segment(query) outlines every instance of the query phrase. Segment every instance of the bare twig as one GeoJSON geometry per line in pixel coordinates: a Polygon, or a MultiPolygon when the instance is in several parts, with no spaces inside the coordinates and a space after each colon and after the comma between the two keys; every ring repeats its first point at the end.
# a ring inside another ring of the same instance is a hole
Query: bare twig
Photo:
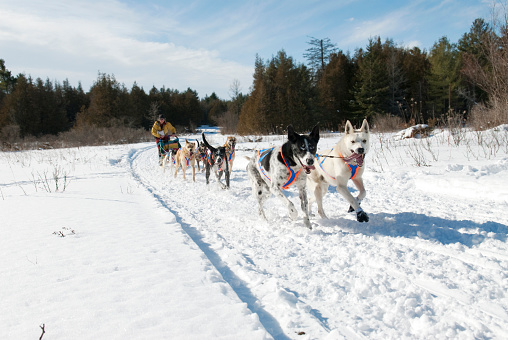
{"type": "Polygon", "coordinates": [[[39,340],[43,340],[42,339],[45,333],[45,324],[41,324],[43,325],[40,325],[40,327],[42,331],[42,333],[39,339],[39,340]]]}

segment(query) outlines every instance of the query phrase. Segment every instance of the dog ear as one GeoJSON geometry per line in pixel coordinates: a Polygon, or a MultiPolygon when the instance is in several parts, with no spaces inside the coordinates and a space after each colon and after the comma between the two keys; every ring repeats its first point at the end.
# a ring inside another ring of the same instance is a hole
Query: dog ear
{"type": "Polygon", "coordinates": [[[352,133],[353,131],[354,130],[352,125],[350,121],[348,120],[347,120],[345,128],[345,133],[348,134],[352,133]]]}
{"type": "Polygon", "coordinates": [[[317,141],[319,141],[320,136],[319,133],[319,125],[316,125],[312,130],[311,135],[310,133],[310,137],[317,141]]]}
{"type": "Polygon", "coordinates": [[[288,131],[288,138],[290,142],[295,143],[297,139],[298,135],[294,130],[293,126],[292,125],[288,125],[287,129],[288,131]]]}
{"type": "Polygon", "coordinates": [[[216,152],[216,149],[209,144],[206,140],[204,132],[202,132],[202,135],[203,141],[205,145],[210,151],[215,152],[216,152]]]}
{"type": "Polygon", "coordinates": [[[360,130],[363,132],[369,133],[369,125],[367,119],[364,119],[360,130]]]}

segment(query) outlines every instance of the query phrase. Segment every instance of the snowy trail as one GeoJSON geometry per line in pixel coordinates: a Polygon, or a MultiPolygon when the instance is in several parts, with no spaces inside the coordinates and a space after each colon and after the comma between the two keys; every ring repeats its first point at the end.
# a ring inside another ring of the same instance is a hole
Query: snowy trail
{"type": "MultiPolygon", "coordinates": [[[[432,143],[432,155],[419,148],[429,166],[416,166],[407,151],[419,141],[394,140],[392,136],[375,134],[366,161],[365,183],[368,197],[361,203],[371,220],[367,223],[357,223],[354,215],[346,213],[348,205],[333,187],[324,198],[324,208],[330,219],[311,218],[313,230],[306,229],[301,218],[292,223],[283,204],[273,196],[264,206],[268,222],[259,219],[245,168],[253,149],[282,144],[284,136],[240,137],[229,191],[220,189],[212,177],[212,185],[206,186],[203,172],[196,175],[196,182],[163,171],[157,164],[155,143],[0,153],[0,275],[1,321],[8,339],[39,338],[44,324],[47,338],[61,339],[147,339],[201,339],[206,338],[241,339],[508,339],[508,196],[508,143],[499,143],[496,150],[487,148],[488,136],[495,135],[501,141],[508,141],[508,126],[502,126],[496,131],[487,131],[480,147],[473,143],[479,135],[471,134],[466,145],[450,146],[443,131],[420,143],[423,148],[432,143]],[[67,190],[55,190],[55,183],[45,177],[56,171],[67,175],[67,190]],[[475,157],[488,151],[488,159],[475,157]]],[[[340,135],[330,134],[321,137],[319,149],[333,147],[340,135]]],[[[212,145],[223,144],[226,136],[209,134],[212,145]]],[[[297,189],[291,188],[286,194],[299,207],[297,189]]]]}
{"type": "MultiPolygon", "coordinates": [[[[156,164],[155,147],[145,147],[129,154],[130,172],[173,215],[185,231],[206,255],[243,302],[256,314],[267,331],[276,339],[371,338],[422,338],[435,336],[472,338],[483,337],[508,338],[508,267],[506,237],[508,233],[508,220],[503,214],[508,207],[504,200],[478,200],[473,197],[457,197],[449,193],[437,193],[431,188],[422,188],[421,179],[429,175],[426,169],[392,169],[379,173],[374,166],[367,168],[365,180],[368,194],[363,206],[372,219],[368,224],[358,224],[353,216],[346,213],[347,204],[333,189],[323,200],[330,220],[311,219],[314,229],[310,231],[304,228],[301,219],[294,223],[289,220],[285,207],[274,197],[264,206],[270,223],[258,219],[245,169],[247,152],[237,151],[230,191],[220,190],[214,181],[207,187],[204,182],[204,174],[197,174],[195,183],[163,172],[156,164]]],[[[320,149],[334,144],[336,139],[320,141],[320,149]]],[[[292,189],[287,193],[293,201],[297,202],[297,193],[292,189]]],[[[244,149],[269,146],[260,144],[246,145],[244,149]]]]}

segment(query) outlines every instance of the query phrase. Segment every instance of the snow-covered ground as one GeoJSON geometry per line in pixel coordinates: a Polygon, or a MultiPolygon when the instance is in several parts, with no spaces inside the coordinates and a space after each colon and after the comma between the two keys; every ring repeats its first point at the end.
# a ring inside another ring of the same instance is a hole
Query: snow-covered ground
{"type": "MultiPolygon", "coordinates": [[[[245,169],[250,150],[283,143],[285,136],[240,137],[229,190],[221,190],[214,182],[206,187],[204,173],[197,174],[195,183],[163,172],[157,164],[155,143],[7,153],[0,153],[0,320],[2,339],[93,339],[446,339],[508,338],[508,168],[508,127],[504,126],[481,133],[461,131],[435,131],[431,138],[397,140],[394,134],[374,134],[365,172],[367,198],[361,203],[371,222],[359,223],[347,211],[348,205],[332,187],[323,202],[329,220],[312,217],[313,230],[305,229],[301,218],[295,223],[288,218],[285,206],[274,197],[264,207],[269,221],[260,220],[245,169]]],[[[319,150],[334,146],[341,134],[322,134],[319,150]]],[[[211,134],[208,139],[214,145],[223,144],[226,136],[211,134]]],[[[296,188],[286,192],[299,208],[296,188]]]]}

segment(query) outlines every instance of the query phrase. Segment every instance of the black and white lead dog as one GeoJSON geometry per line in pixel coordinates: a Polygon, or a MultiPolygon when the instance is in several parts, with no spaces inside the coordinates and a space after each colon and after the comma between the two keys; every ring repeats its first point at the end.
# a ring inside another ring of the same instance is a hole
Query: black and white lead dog
{"type": "Polygon", "coordinates": [[[253,195],[258,199],[258,209],[259,215],[266,219],[263,208],[264,201],[273,194],[281,199],[285,204],[289,211],[289,217],[293,220],[297,220],[298,214],[293,203],[286,197],[282,191],[288,189],[293,183],[297,186],[301,203],[301,207],[304,213],[304,225],[310,229],[312,229],[309,218],[308,202],[306,188],[306,177],[314,167],[315,156],[319,139],[319,128],[317,124],[309,135],[301,135],[295,132],[293,127],[289,124],[288,129],[288,141],[280,147],[261,150],[256,150],[255,157],[251,158],[247,166],[247,172],[251,182],[253,195]],[[302,170],[306,174],[301,174],[302,170]]]}
{"type": "Polygon", "coordinates": [[[226,161],[227,158],[226,153],[226,148],[223,146],[214,147],[209,144],[206,140],[204,133],[202,133],[202,138],[205,145],[209,150],[208,157],[204,160],[206,172],[205,171],[206,180],[206,184],[209,184],[209,178],[212,171],[215,173],[217,180],[223,189],[230,188],[230,179],[229,162],[226,161]],[[225,175],[226,185],[223,184],[220,179],[221,179],[223,172],[225,175]]]}

